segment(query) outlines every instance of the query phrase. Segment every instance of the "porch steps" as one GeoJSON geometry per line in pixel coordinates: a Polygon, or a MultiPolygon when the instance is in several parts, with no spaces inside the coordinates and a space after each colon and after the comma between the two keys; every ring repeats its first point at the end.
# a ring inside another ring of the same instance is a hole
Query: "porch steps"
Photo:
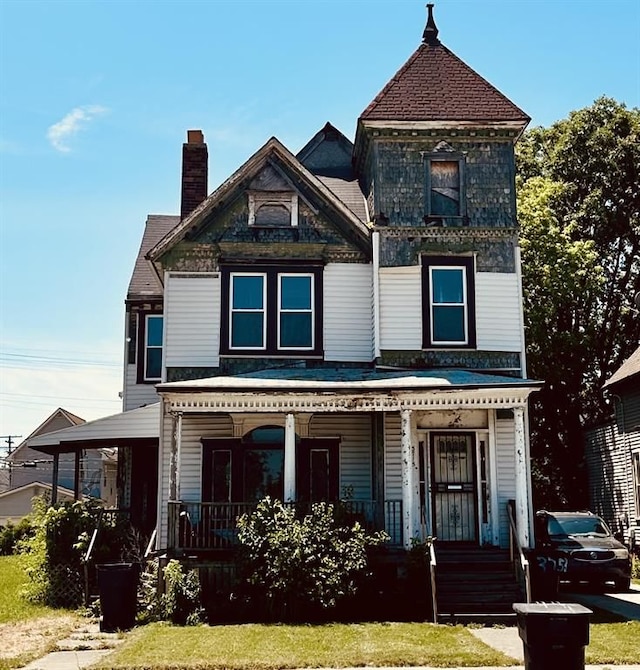
{"type": "Polygon", "coordinates": [[[515,615],[512,608],[513,602],[523,602],[524,595],[515,577],[508,551],[494,548],[466,548],[460,549],[437,547],[436,589],[438,612],[438,622],[515,623],[515,615]]]}

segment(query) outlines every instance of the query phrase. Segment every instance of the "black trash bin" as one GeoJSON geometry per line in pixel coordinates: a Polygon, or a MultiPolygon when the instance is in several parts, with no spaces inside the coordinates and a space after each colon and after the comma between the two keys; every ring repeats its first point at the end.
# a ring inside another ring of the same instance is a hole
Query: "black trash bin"
{"type": "Polygon", "coordinates": [[[531,577],[532,599],[535,601],[558,601],[559,581],[558,563],[557,558],[548,554],[548,552],[540,552],[536,551],[531,553],[529,557],[530,563],[531,577]]]}
{"type": "Polygon", "coordinates": [[[576,603],[514,603],[513,608],[517,615],[518,631],[524,644],[525,670],[548,670],[552,668],[562,668],[562,670],[585,670],[585,648],[589,643],[589,624],[592,611],[576,603]]]}
{"type": "Polygon", "coordinates": [[[106,632],[114,632],[118,630],[128,630],[135,625],[137,602],[137,590],[139,575],[139,565],[135,563],[113,563],[96,565],[101,612],[100,630],[106,632]]]}

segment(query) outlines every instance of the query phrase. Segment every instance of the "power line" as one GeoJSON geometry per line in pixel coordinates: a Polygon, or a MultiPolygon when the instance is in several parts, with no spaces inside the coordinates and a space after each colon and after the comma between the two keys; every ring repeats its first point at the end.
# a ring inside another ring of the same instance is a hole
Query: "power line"
{"type": "Polygon", "coordinates": [[[63,400],[73,400],[85,402],[110,402],[122,403],[121,399],[93,398],[84,398],[64,396],[57,396],[39,395],[19,393],[10,393],[0,392],[0,396],[18,397],[41,398],[45,398],[63,400]]]}
{"type": "Polygon", "coordinates": [[[0,360],[3,360],[7,363],[19,364],[22,363],[26,365],[38,363],[53,364],[65,366],[85,366],[113,368],[121,367],[121,363],[115,362],[103,362],[92,359],[85,359],[63,358],[43,356],[39,356],[27,354],[20,354],[4,352],[0,354],[0,360]]]}

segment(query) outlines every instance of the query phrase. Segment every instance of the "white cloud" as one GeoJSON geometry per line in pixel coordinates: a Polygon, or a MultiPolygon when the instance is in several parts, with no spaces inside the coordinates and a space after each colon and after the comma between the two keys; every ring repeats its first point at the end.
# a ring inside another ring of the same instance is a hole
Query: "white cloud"
{"type": "Polygon", "coordinates": [[[75,108],[62,119],[48,128],[47,135],[50,142],[55,149],[61,152],[68,152],[71,150],[66,141],[96,117],[104,114],[108,112],[107,108],[97,105],[88,105],[75,108]]]}

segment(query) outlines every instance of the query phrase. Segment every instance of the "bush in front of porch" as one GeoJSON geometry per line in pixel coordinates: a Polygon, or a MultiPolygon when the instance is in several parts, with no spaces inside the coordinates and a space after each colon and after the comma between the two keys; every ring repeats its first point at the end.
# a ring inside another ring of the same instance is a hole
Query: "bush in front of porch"
{"type": "Polygon", "coordinates": [[[294,508],[268,497],[259,502],[253,513],[243,515],[238,521],[238,538],[240,545],[241,584],[236,595],[252,608],[259,608],[268,620],[293,621],[325,617],[356,594],[368,575],[367,548],[383,545],[390,537],[383,531],[368,534],[357,521],[349,523],[334,505],[326,503],[314,503],[306,514],[299,516],[294,508]]]}

